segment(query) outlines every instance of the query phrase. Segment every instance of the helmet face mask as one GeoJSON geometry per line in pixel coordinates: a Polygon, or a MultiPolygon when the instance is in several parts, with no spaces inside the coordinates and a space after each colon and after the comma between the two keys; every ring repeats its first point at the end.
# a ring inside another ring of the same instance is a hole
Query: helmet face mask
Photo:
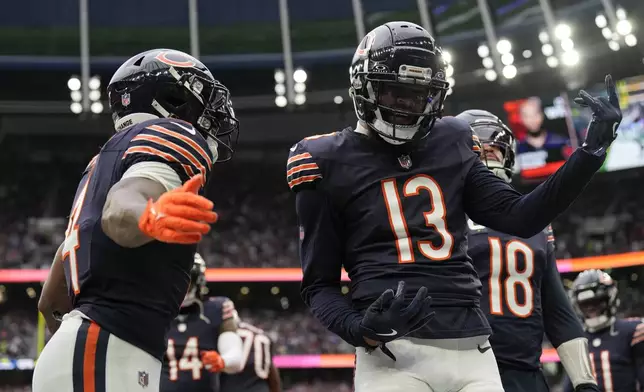
{"type": "Polygon", "coordinates": [[[618,292],[615,284],[609,274],[599,270],[588,270],[581,273],[574,281],[571,295],[573,305],[579,316],[583,319],[586,329],[591,332],[595,332],[609,327],[614,323],[619,301],[617,297],[618,292]]]}
{"type": "Polygon", "coordinates": [[[198,302],[202,301],[203,297],[207,294],[208,290],[206,286],[206,278],[205,274],[206,270],[206,266],[202,257],[196,252],[194,259],[194,263],[190,273],[190,277],[191,279],[189,288],[181,305],[182,308],[190,306],[198,302]]]}
{"type": "Polygon", "coordinates": [[[230,159],[239,129],[239,124],[233,110],[228,89],[214,78],[206,66],[193,57],[178,51],[166,49],[155,49],[135,56],[124,63],[116,72],[107,88],[112,115],[117,131],[133,124],[131,117],[143,114],[140,118],[147,119],[158,117],[175,118],[191,123],[206,138],[211,140],[217,148],[219,162],[230,159]]]}
{"type": "Polygon", "coordinates": [[[385,140],[393,144],[401,144],[427,136],[437,118],[442,116],[443,104],[449,85],[445,80],[445,64],[441,51],[427,31],[414,24],[406,22],[390,22],[375,29],[364,38],[354,56],[350,72],[350,92],[358,118],[365,123],[385,140]]]}

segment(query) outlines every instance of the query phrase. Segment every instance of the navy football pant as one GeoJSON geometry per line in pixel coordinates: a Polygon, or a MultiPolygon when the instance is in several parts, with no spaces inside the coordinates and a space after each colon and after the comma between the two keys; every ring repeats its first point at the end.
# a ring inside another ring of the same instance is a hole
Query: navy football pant
{"type": "Polygon", "coordinates": [[[500,367],[499,369],[503,385],[505,392],[547,392],[550,390],[546,381],[545,377],[541,371],[524,371],[500,367]]]}

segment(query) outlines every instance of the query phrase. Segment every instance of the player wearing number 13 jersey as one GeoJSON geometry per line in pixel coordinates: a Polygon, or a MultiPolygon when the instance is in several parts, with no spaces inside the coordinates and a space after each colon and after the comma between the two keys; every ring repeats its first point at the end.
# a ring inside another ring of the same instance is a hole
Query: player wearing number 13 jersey
{"type": "MultiPolygon", "coordinates": [[[[539,366],[544,333],[557,350],[564,366],[572,377],[579,391],[598,391],[592,374],[588,357],[587,341],[584,337],[582,327],[569,301],[559,275],[554,254],[554,237],[550,227],[530,238],[523,238],[502,233],[477,224],[468,219],[470,231],[468,235],[468,251],[482,283],[482,296],[481,307],[486,314],[493,331],[490,342],[496,358],[505,392],[547,392],[549,388],[539,366]]],[[[491,171],[510,183],[515,158],[514,149],[515,142],[513,133],[499,118],[488,112],[480,110],[469,110],[456,116],[468,122],[481,143],[482,151],[481,159],[491,171]]]]}
{"type": "MultiPolygon", "coordinates": [[[[514,235],[530,237],[540,232],[577,197],[602,162],[604,157],[579,148],[559,171],[528,195],[521,195],[479,161],[480,146],[466,122],[450,117],[442,118],[443,101],[448,89],[442,52],[426,30],[410,22],[390,22],[371,31],[359,45],[350,68],[351,94],[358,119],[357,128],[303,139],[291,148],[286,170],[287,182],[295,195],[300,237],[300,255],[303,271],[302,298],[322,324],[357,348],[355,392],[433,391],[494,392],[503,390],[492,350],[486,350],[490,327],[480,307],[481,284],[467,254],[466,214],[481,224],[514,235]],[[342,266],[350,277],[350,300],[341,293],[342,266]]],[[[593,132],[614,132],[601,122],[593,132]]]]}
{"type": "Polygon", "coordinates": [[[239,372],[243,367],[243,358],[242,341],[237,334],[238,323],[235,317],[236,313],[233,302],[225,297],[203,298],[206,292],[205,263],[197,253],[191,275],[190,288],[181,306],[180,313],[173,322],[168,337],[168,342],[161,375],[161,392],[212,392],[217,390],[219,372],[239,372]]]}
{"type": "Polygon", "coordinates": [[[107,89],[116,131],[88,166],[78,186],[63,244],[54,260],[39,306],[55,333],[39,357],[33,376],[33,391],[38,392],[58,391],[103,392],[158,391],[162,359],[166,348],[166,335],[188,289],[196,245],[217,219],[212,203],[201,194],[215,160],[230,150],[228,138],[237,131],[237,121],[234,117],[227,88],[213,78],[209,70],[195,58],[178,51],[159,49],[139,54],[126,61],[116,72],[107,89]],[[71,310],[47,305],[60,296],[71,299],[71,310]],[[53,311],[65,313],[59,326],[52,318],[53,311]]]}

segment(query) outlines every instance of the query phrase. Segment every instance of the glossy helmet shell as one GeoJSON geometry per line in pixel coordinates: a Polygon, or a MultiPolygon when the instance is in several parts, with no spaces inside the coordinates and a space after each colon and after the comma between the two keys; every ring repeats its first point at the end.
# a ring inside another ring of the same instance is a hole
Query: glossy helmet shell
{"type": "Polygon", "coordinates": [[[607,328],[613,324],[619,303],[617,286],[612,278],[608,273],[596,269],[592,269],[581,272],[574,281],[571,293],[571,297],[572,303],[576,311],[583,320],[586,328],[591,332],[593,332],[607,328]],[[583,310],[586,305],[591,303],[602,304],[602,310],[598,316],[588,317],[583,310]]]}

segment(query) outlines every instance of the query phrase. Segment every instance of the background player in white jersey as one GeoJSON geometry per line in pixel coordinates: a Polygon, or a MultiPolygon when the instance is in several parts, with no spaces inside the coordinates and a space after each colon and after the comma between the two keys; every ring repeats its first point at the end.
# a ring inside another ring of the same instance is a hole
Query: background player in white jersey
{"type": "Polygon", "coordinates": [[[235,373],[243,370],[243,359],[242,340],[238,334],[238,326],[234,304],[229,298],[223,297],[204,298],[207,292],[206,283],[206,265],[201,257],[197,252],[191,274],[191,282],[189,290],[181,306],[180,312],[173,322],[168,337],[168,343],[161,376],[161,392],[211,392],[215,390],[220,372],[235,373]]]}
{"type": "Polygon", "coordinates": [[[71,212],[64,244],[59,248],[38,305],[54,334],[39,357],[33,375],[33,391],[38,392],[101,392],[158,391],[162,358],[166,349],[166,335],[188,289],[196,245],[217,219],[212,202],[200,195],[216,160],[230,158],[230,140],[238,129],[227,90],[200,61],[182,52],[166,49],[157,49],[138,54],[125,62],[116,72],[107,88],[116,134],[111,137],[88,166],[80,182],[71,212]],[[72,309],[58,324],[53,312],[65,313],[72,309]]]}

